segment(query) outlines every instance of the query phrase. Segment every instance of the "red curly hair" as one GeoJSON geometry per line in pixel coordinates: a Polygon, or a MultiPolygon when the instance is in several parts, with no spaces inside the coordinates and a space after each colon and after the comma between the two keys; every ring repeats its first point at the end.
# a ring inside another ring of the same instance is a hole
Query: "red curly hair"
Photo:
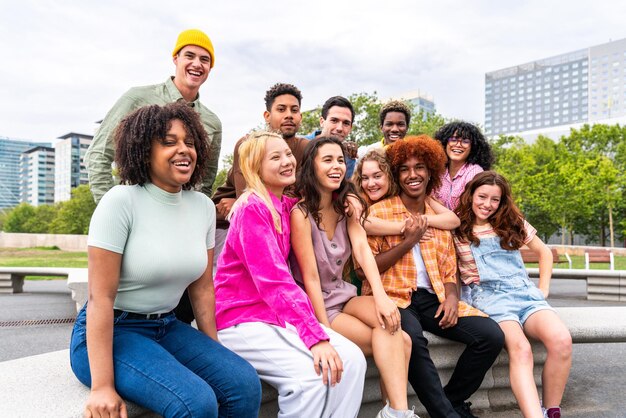
{"type": "Polygon", "coordinates": [[[410,158],[414,157],[423,162],[426,166],[430,175],[430,179],[427,185],[426,194],[430,195],[432,191],[440,187],[441,183],[440,177],[445,172],[447,161],[447,156],[439,141],[433,139],[427,135],[420,135],[416,136],[407,136],[402,140],[397,141],[386,149],[386,157],[391,166],[392,171],[396,184],[399,184],[399,167],[410,158]]]}
{"type": "Polygon", "coordinates": [[[460,198],[460,202],[455,211],[462,223],[455,233],[461,240],[480,246],[480,241],[473,232],[473,228],[476,218],[472,208],[472,202],[475,191],[480,187],[484,185],[498,186],[501,191],[501,199],[497,210],[490,216],[489,221],[494,231],[500,238],[500,247],[506,250],[517,250],[523,245],[527,235],[524,226],[524,220],[523,216],[513,200],[510,185],[504,177],[494,171],[485,171],[476,175],[467,185],[460,198]]]}

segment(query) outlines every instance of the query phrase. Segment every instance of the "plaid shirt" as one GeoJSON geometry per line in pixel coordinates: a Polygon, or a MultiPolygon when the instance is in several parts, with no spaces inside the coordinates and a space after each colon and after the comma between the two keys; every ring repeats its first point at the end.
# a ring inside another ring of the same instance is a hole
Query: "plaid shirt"
{"type": "MultiPolygon", "coordinates": [[[[444,283],[457,283],[456,270],[457,272],[456,256],[451,233],[440,229],[430,228],[434,237],[427,241],[419,243],[420,251],[432,286],[440,302],[445,301],[445,292],[444,283]]],[[[389,269],[381,274],[382,283],[387,294],[401,309],[410,306],[412,292],[416,290],[417,278],[417,271],[412,251],[409,251],[389,269]]],[[[403,204],[399,195],[374,204],[369,211],[369,215],[385,220],[396,221],[403,221],[410,213],[403,204]]],[[[368,236],[368,242],[374,255],[387,251],[396,246],[402,241],[403,237],[399,235],[395,236],[368,236]]],[[[459,317],[472,316],[488,316],[464,302],[459,301],[458,312],[459,317]]],[[[363,295],[371,294],[371,289],[368,282],[364,280],[362,290],[363,295]]],[[[425,214],[435,214],[429,205],[425,203],[425,214]]]]}
{"type": "Polygon", "coordinates": [[[484,171],[482,167],[476,164],[471,164],[465,163],[451,180],[448,169],[447,167],[444,174],[441,175],[441,186],[434,193],[436,198],[440,200],[447,208],[453,211],[455,210],[459,203],[461,195],[465,189],[466,185],[480,172],[484,171]]]}

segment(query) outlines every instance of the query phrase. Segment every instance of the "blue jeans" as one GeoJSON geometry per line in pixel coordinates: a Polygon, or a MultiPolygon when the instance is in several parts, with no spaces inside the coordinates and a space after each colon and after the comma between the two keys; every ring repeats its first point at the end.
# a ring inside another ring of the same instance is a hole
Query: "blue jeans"
{"type": "MultiPolygon", "coordinates": [[[[149,320],[126,319],[126,313],[122,313],[114,322],[113,351],[115,387],[121,397],[158,413],[164,417],[257,417],[261,398],[261,386],[256,371],[248,362],[199,331],[180,321],[172,314],[159,319],[149,320]]],[[[77,317],[70,344],[70,358],[72,370],[80,381],[87,386],[91,387],[91,378],[86,341],[86,307],[82,307],[77,317]]]]}

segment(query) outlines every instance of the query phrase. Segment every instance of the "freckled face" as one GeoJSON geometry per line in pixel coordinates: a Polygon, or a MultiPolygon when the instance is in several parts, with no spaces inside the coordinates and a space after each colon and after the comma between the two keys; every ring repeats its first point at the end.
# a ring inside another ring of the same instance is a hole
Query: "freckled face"
{"type": "Polygon", "coordinates": [[[367,195],[369,199],[372,203],[376,202],[384,197],[389,192],[389,182],[390,180],[386,174],[381,170],[378,162],[374,160],[363,161],[361,176],[361,187],[367,195]]]}

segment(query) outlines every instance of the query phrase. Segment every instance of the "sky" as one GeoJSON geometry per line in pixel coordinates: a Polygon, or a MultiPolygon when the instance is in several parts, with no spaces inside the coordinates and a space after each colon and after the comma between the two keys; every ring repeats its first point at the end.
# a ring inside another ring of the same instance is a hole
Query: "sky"
{"type": "Polygon", "coordinates": [[[69,132],[92,134],[115,101],[130,87],[160,83],[175,72],[171,52],[180,31],[195,27],[207,33],[215,46],[215,66],[200,91],[200,100],[220,117],[223,125],[222,157],[230,153],[237,139],[263,122],[264,92],[277,81],[295,84],[303,93],[302,110],[318,107],[330,96],[366,92],[384,98],[418,90],[433,97],[438,112],[446,117],[484,123],[484,73],[626,37],[626,1],[498,0],[447,1],[399,0],[387,1],[355,0],[279,1],[237,0],[227,1],[115,0],[0,0],[0,46],[4,56],[0,68],[0,136],[30,140],[52,141],[69,132]]]}

